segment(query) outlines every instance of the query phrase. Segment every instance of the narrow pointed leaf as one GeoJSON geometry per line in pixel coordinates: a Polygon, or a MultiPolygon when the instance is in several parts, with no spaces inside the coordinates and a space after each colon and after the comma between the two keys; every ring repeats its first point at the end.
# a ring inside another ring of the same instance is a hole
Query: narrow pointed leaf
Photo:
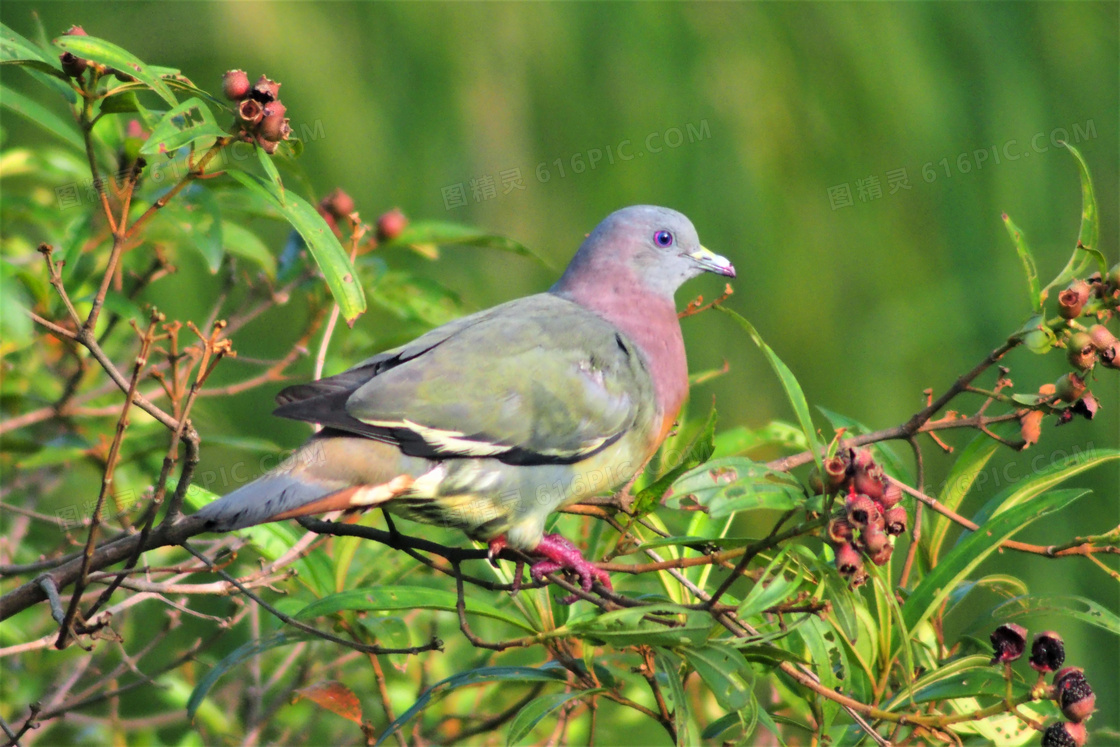
{"type": "Polygon", "coordinates": [[[551,713],[567,703],[602,692],[604,688],[556,693],[541,696],[527,703],[518,713],[511,722],[507,734],[506,742],[507,746],[516,745],[529,735],[538,724],[551,713]]]}
{"type": "Polygon", "coordinates": [[[91,36],[63,36],[52,41],[58,48],[72,53],[79,57],[109,66],[135,78],[146,85],[174,108],[178,105],[177,99],[161,78],[158,72],[122,48],[108,41],[91,36]]]}
{"type": "Polygon", "coordinates": [[[278,632],[266,638],[244,644],[223,659],[210,670],[197,684],[191,694],[187,704],[187,716],[192,719],[208,693],[213,686],[222,675],[243,661],[271,649],[281,646],[290,645],[312,637],[305,633],[292,634],[278,632]]]}
{"type": "Polygon", "coordinates": [[[365,296],[347,252],[341,245],[325,221],[311,205],[290,190],[286,191],[282,200],[275,190],[275,185],[247,172],[232,170],[229,175],[248,188],[266,196],[300,234],[316,261],[346,321],[351,323],[366,310],[365,296]]]}
{"type": "Polygon", "coordinates": [[[6,87],[0,85],[0,105],[18,114],[79,150],[84,151],[84,143],[75,123],[66,120],[27,96],[6,87]]]}
{"type": "Polygon", "coordinates": [[[502,681],[531,682],[565,682],[564,670],[546,666],[538,668],[520,666],[486,667],[469,670],[441,680],[424,691],[413,705],[390,724],[380,736],[375,746],[383,743],[405,724],[426,708],[434,698],[442,697],[452,690],[460,687],[484,683],[502,681]]]}
{"type": "MultiPolygon", "coordinates": [[[[941,504],[955,512],[999,446],[998,442],[984,434],[980,433],[969,443],[954,462],[938,499],[941,504]]],[[[931,567],[937,564],[948,531],[952,525],[948,518],[930,510],[927,515],[932,524],[932,530],[928,532],[927,550],[931,567]]]]}
{"type": "MultiPolygon", "coordinates": [[[[295,615],[296,619],[304,620],[348,610],[370,610],[389,611],[417,609],[433,609],[456,612],[457,595],[451,591],[415,586],[379,586],[373,587],[352,589],[328,595],[309,604],[295,615]]],[[[468,614],[483,616],[502,621],[529,632],[535,632],[525,621],[467,595],[465,599],[465,609],[468,614]]]]}
{"type": "Polygon", "coordinates": [[[732,317],[749,335],[755,343],[763,352],[778,377],[795,412],[812,450],[814,458],[819,469],[821,461],[821,446],[811,416],[808,404],[801,387],[791,370],[763,340],[757,331],[749,321],[737,313],[723,306],[717,305],[718,309],[732,317]]]}
{"type": "Polygon", "coordinates": [[[1032,308],[1036,312],[1040,312],[1042,308],[1042,297],[1037,267],[1031,251],[1021,231],[1005,212],[1002,218],[1015,246],[1018,255],[1022,264],[1027,281],[1029,296],[1032,308]]]}
{"type": "Polygon", "coordinates": [[[180,148],[199,141],[207,141],[226,135],[225,131],[218,125],[207,105],[199,98],[191,98],[164,114],[140,149],[140,154],[150,157],[157,155],[171,156],[180,148]]]}
{"type": "Polygon", "coordinates": [[[912,630],[929,617],[960,582],[965,578],[1005,540],[1010,538],[1021,529],[1039,519],[1063,509],[1090,491],[1077,489],[1056,491],[1037,496],[997,515],[979,527],[977,531],[967,533],[957,545],[943,557],[921,582],[904,604],[902,611],[907,628],[912,630]]]}

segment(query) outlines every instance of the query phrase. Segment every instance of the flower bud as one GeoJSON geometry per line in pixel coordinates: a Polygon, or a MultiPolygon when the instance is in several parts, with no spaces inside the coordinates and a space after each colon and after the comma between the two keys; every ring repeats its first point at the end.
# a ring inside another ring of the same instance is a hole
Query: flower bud
{"type": "Polygon", "coordinates": [[[885,492],[885,481],[882,468],[877,465],[872,465],[864,469],[857,469],[852,479],[852,488],[857,492],[868,496],[873,500],[880,500],[885,492]]]}
{"type": "Polygon", "coordinates": [[[226,71],[223,77],[222,87],[224,96],[232,101],[240,101],[244,99],[249,95],[251,88],[249,80],[245,71],[238,69],[226,71]]]}
{"type": "Polygon", "coordinates": [[[263,117],[260,128],[260,133],[263,138],[275,142],[286,139],[290,132],[290,126],[284,116],[287,108],[279,101],[275,101],[264,106],[263,111],[263,117]]]}
{"type": "Polygon", "coordinates": [[[394,209],[385,213],[378,218],[377,225],[377,236],[378,240],[384,242],[391,241],[401,234],[408,225],[408,221],[404,214],[398,209],[394,209]]]}
{"type": "Polygon", "coordinates": [[[856,576],[862,569],[863,565],[863,561],[860,555],[850,543],[845,542],[836,548],[836,566],[841,575],[848,578],[856,576]]]}
{"type": "Polygon", "coordinates": [[[991,634],[990,639],[994,649],[994,657],[991,663],[1007,663],[1012,662],[1020,658],[1025,650],[1027,630],[1018,624],[1012,623],[1006,623],[1001,625],[991,634]]]}
{"type": "Polygon", "coordinates": [[[870,559],[875,565],[880,566],[886,565],[891,559],[894,547],[888,543],[883,546],[879,551],[870,555],[870,559]]]}
{"type": "Polygon", "coordinates": [[[1115,337],[1108,328],[1100,324],[1095,324],[1088,331],[1089,338],[1096,349],[1102,352],[1112,346],[1116,341],[1115,337]]]}
{"type": "Polygon", "coordinates": [[[1095,696],[1083,673],[1078,669],[1057,680],[1055,684],[1057,704],[1066,718],[1074,722],[1081,722],[1090,717],[1095,709],[1095,696]]]}
{"type": "Polygon", "coordinates": [[[1034,636],[1029,662],[1031,667],[1041,673],[1053,672],[1059,669],[1064,662],[1065,658],[1064,642],[1058,633],[1051,631],[1044,631],[1034,636]]]}
{"type": "Polygon", "coordinates": [[[880,517],[878,506],[867,496],[862,494],[850,493],[846,500],[846,508],[848,520],[853,526],[862,528],[875,523],[880,517]]]}
{"type": "Polygon", "coordinates": [[[835,518],[829,522],[827,530],[829,539],[833,544],[840,545],[849,542],[853,535],[853,527],[846,519],[840,518],[835,518]]]}
{"type": "Polygon", "coordinates": [[[1087,740],[1086,730],[1083,724],[1066,722],[1055,722],[1045,729],[1041,743],[1042,747],[1083,747],[1087,740]]]}
{"type": "Polygon", "coordinates": [[[1067,344],[1067,358],[1074,367],[1084,371],[1092,368],[1096,361],[1097,353],[1089,335],[1083,332],[1077,332],[1069,337],[1067,344]]]}
{"type": "Polygon", "coordinates": [[[75,55],[68,51],[62,53],[59,57],[60,62],[64,73],[73,78],[79,77],[88,67],[88,61],[75,55]]]}
{"type": "Polygon", "coordinates": [[[279,88],[281,84],[270,79],[266,75],[262,75],[254,86],[250,95],[261,104],[266,104],[276,101],[279,97],[279,88]]]}
{"type": "Polygon", "coordinates": [[[848,478],[848,461],[839,455],[827,459],[823,462],[825,481],[829,493],[835,493],[841,488],[848,478]]]}
{"type": "Polygon", "coordinates": [[[1058,313],[1063,319],[1070,320],[1079,317],[1083,308],[1083,304],[1074,290],[1067,289],[1060,292],[1058,296],[1058,313]]]}
{"type": "Polygon", "coordinates": [[[889,544],[887,534],[873,523],[863,529],[860,536],[860,542],[869,555],[873,558],[876,554],[881,552],[884,546],[889,544]]]}
{"type": "Polygon", "coordinates": [[[875,465],[873,453],[869,447],[856,450],[852,450],[852,456],[851,461],[854,469],[861,470],[865,470],[875,465]]]}
{"type": "Polygon", "coordinates": [[[250,126],[255,126],[263,120],[263,108],[259,102],[251,98],[248,98],[241,101],[238,107],[238,116],[242,122],[250,126]]]}
{"type": "Polygon", "coordinates": [[[86,32],[82,26],[78,25],[73,25],[63,32],[63,36],[88,36],[87,32],[86,32]]]}
{"type": "Polygon", "coordinates": [[[1079,399],[1084,393],[1086,389],[1083,377],[1077,375],[1076,373],[1071,372],[1058,379],[1055,383],[1055,393],[1058,398],[1068,403],[1072,403],[1079,399]]]}
{"type": "Polygon", "coordinates": [[[895,537],[906,532],[908,521],[908,514],[905,508],[900,505],[896,505],[887,510],[884,515],[884,519],[886,523],[886,533],[895,537]]]}
{"type": "Polygon", "coordinates": [[[879,501],[884,509],[889,510],[898,504],[902,498],[902,488],[896,483],[888,480],[883,495],[879,501]]]}
{"type": "Polygon", "coordinates": [[[1068,320],[1080,316],[1083,307],[1089,300],[1091,289],[1088,283],[1080,279],[1076,279],[1068,287],[1059,294],[1059,315],[1068,320]]]}

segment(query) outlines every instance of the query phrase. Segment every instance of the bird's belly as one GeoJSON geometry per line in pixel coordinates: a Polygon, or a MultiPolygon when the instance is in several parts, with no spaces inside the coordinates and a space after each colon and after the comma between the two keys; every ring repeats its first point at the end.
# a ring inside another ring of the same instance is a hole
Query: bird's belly
{"type": "Polygon", "coordinates": [[[626,483],[644,463],[648,449],[641,434],[630,434],[617,442],[586,459],[574,464],[510,465],[494,459],[455,459],[445,460],[417,479],[409,493],[393,500],[385,507],[395,514],[423,522],[462,529],[472,537],[484,541],[505,534],[509,545],[519,549],[533,549],[540,540],[547,516],[561,507],[609,491],[626,483]]]}

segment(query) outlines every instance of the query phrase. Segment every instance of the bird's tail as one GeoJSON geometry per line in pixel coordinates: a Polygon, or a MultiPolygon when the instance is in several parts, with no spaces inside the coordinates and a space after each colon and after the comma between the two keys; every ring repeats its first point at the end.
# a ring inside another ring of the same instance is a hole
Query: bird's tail
{"type": "Polygon", "coordinates": [[[206,505],[195,515],[210,531],[229,531],[278,520],[327,513],[333,511],[377,506],[407,491],[414,478],[400,472],[399,453],[367,439],[331,436],[314,438],[273,470],[254,481],[206,505]]]}

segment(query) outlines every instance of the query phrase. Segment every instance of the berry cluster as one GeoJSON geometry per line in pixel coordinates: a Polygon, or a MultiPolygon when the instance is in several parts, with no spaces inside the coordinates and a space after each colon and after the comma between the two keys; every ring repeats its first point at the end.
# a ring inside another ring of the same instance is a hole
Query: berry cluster
{"type": "Polygon", "coordinates": [[[857,587],[866,580],[862,555],[866,555],[876,565],[885,565],[890,559],[894,549],[890,538],[906,532],[909,518],[906,509],[900,504],[902,493],[898,485],[888,480],[881,466],[876,463],[869,449],[843,449],[823,462],[823,477],[815,470],[810,476],[810,485],[817,494],[845,494],[845,517],[833,518],[828,527],[828,538],[835,550],[837,569],[857,587]]]}
{"type": "MultiPolygon", "coordinates": [[[[1098,363],[1104,368],[1120,369],[1120,342],[1103,323],[1120,313],[1120,263],[1113,266],[1106,277],[1097,272],[1085,279],[1075,279],[1058,296],[1058,314],[1069,322],[1069,328],[1062,335],[1061,342],[1066,348],[1068,362],[1074,370],[1063,375],[1055,383],[1042,385],[1038,391],[1039,408],[1020,410],[1019,415],[1021,435],[1025,447],[1036,443],[1040,439],[1042,419],[1049,412],[1057,412],[1057,425],[1068,423],[1078,415],[1093,420],[1099,408],[1098,400],[1088,388],[1087,380],[1098,363]],[[1098,321],[1087,328],[1074,320],[1084,316],[1098,321]]],[[[1041,335],[1040,340],[1049,334],[1040,330],[1031,333],[1028,337],[1041,335]]]]}
{"type": "Polygon", "coordinates": [[[243,70],[230,70],[223,76],[223,93],[229,99],[237,103],[237,119],[241,132],[241,137],[247,142],[255,142],[269,154],[275,153],[281,141],[289,139],[291,132],[290,121],[285,116],[286,108],[279,98],[280,84],[262,75],[255,85],[251,86],[247,75],[243,70]]]}
{"type": "MultiPolygon", "coordinates": [[[[1040,685],[1046,673],[1055,672],[1050,693],[1067,721],[1054,722],[1045,730],[1042,740],[1043,747],[1081,747],[1086,743],[1087,733],[1083,722],[1091,716],[1095,709],[1095,695],[1085,677],[1083,669],[1076,667],[1062,667],[1065,660],[1064,644],[1059,634],[1052,631],[1045,631],[1035,635],[1032,643],[1029,664],[1039,673],[1040,685]]],[[[1021,657],[1026,647],[1027,630],[1020,625],[1008,623],[998,627],[990,636],[994,651],[993,663],[1010,664],[1021,657]]]]}

